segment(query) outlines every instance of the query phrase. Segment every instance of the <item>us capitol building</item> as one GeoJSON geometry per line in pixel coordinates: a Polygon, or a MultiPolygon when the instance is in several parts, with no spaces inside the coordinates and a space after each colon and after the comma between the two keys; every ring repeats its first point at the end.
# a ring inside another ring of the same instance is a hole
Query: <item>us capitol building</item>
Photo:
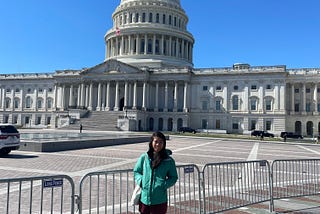
{"type": "Polygon", "coordinates": [[[59,70],[52,73],[26,74],[0,74],[0,123],[11,123],[24,127],[43,127],[54,128],[78,126],[81,122],[85,128],[103,130],[116,130],[147,131],[151,130],[174,131],[183,126],[219,132],[248,134],[252,130],[267,130],[278,135],[282,130],[308,135],[318,134],[320,127],[320,98],[320,68],[294,69],[287,69],[285,65],[267,66],[251,66],[245,63],[237,63],[229,67],[215,68],[193,68],[193,50],[195,39],[187,29],[188,17],[180,4],[180,0],[122,0],[112,15],[113,26],[105,35],[105,61],[95,66],[80,70],[59,70]]]}

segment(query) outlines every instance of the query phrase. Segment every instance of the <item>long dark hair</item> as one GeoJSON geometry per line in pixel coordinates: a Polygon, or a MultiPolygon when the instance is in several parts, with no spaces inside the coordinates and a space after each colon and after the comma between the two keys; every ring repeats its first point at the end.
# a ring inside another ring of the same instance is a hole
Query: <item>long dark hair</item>
{"type": "Polygon", "coordinates": [[[163,160],[167,158],[168,156],[167,152],[166,151],[166,138],[162,132],[161,132],[158,131],[153,133],[150,139],[149,145],[149,149],[148,152],[147,151],[149,157],[152,161],[152,168],[156,168],[161,162],[163,160]],[[158,137],[158,138],[162,139],[163,143],[163,147],[162,150],[155,155],[154,154],[154,150],[152,145],[154,137],[158,137]]]}

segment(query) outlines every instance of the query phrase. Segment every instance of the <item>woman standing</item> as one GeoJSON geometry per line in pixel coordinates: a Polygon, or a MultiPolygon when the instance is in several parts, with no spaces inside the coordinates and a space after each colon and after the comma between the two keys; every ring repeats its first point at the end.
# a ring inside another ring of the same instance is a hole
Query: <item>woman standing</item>
{"type": "Polygon", "coordinates": [[[166,149],[166,139],[162,132],[156,132],[152,134],[151,139],[149,143],[149,147],[148,151],[140,156],[134,168],[134,176],[136,184],[142,188],[140,201],[139,204],[139,209],[140,213],[147,214],[165,214],[167,210],[167,189],[174,185],[178,178],[175,162],[172,157],[169,156],[173,153],[171,151],[166,149]]]}

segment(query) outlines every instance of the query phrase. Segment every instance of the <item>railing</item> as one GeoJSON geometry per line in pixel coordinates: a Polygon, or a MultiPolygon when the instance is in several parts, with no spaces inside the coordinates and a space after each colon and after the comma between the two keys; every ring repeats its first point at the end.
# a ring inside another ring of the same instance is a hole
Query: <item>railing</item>
{"type": "Polygon", "coordinates": [[[74,208],[75,204],[74,197],[75,194],[74,189],[74,182],[69,176],[63,175],[58,175],[54,176],[47,176],[23,178],[1,179],[0,182],[0,214],[25,213],[74,213],[74,208]]]}
{"type": "MultiPolygon", "coordinates": [[[[192,164],[188,165],[177,166],[178,180],[175,185],[168,190],[168,213],[217,213],[269,201],[269,206],[261,205],[272,213],[275,209],[274,201],[279,199],[314,195],[320,194],[320,159],[302,159],[300,160],[276,160],[272,162],[271,167],[269,162],[265,160],[236,162],[214,163],[206,164],[201,172],[197,166],[192,164]]],[[[15,213],[67,213],[74,214],[77,206],[79,214],[89,213],[138,213],[137,206],[133,206],[129,203],[135,184],[132,169],[122,170],[91,172],[81,178],[79,186],[79,194],[76,196],[74,181],[69,176],[63,175],[5,179],[0,179],[0,213],[8,214],[15,213]]]]}

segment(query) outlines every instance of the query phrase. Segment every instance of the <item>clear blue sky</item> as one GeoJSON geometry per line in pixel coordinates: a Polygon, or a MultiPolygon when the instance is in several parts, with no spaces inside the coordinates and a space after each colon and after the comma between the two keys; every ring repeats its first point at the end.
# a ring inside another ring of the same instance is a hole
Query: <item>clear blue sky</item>
{"type": "MultiPolygon", "coordinates": [[[[189,17],[188,29],[193,35],[196,41],[194,48],[194,68],[228,67],[237,62],[245,62],[253,66],[272,65],[285,65],[289,68],[320,68],[320,0],[185,0],[181,0],[182,5],[189,17]]],[[[52,72],[63,69],[80,69],[86,67],[90,67],[103,62],[105,52],[104,35],[112,26],[111,15],[121,0],[13,0],[1,2],[0,25],[0,73],[33,73],[52,72]]]]}

